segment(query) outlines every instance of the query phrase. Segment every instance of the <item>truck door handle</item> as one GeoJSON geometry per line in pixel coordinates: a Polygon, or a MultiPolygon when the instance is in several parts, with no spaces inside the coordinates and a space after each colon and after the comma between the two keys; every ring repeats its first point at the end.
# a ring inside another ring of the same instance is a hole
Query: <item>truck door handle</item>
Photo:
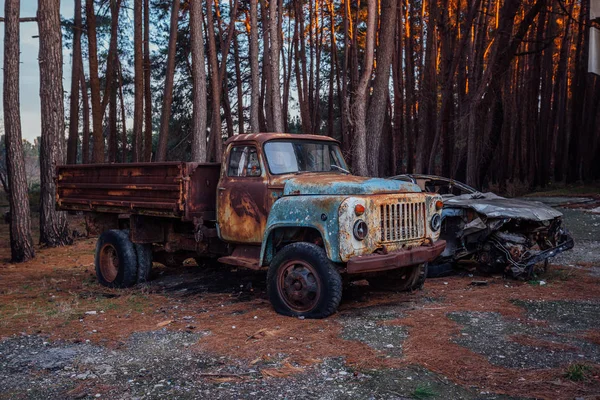
{"type": "Polygon", "coordinates": [[[223,191],[227,189],[224,187],[218,187],[219,192],[220,191],[223,191]]]}

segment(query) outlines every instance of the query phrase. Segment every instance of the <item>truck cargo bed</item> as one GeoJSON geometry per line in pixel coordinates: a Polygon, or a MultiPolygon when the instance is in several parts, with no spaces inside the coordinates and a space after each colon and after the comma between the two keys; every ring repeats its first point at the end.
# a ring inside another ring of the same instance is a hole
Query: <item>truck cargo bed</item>
{"type": "Polygon", "coordinates": [[[166,162],[153,163],[62,165],[57,167],[57,208],[64,210],[93,211],[110,213],[151,215],[191,220],[196,216],[210,221],[215,218],[216,202],[216,193],[221,164],[215,163],[166,162]]]}

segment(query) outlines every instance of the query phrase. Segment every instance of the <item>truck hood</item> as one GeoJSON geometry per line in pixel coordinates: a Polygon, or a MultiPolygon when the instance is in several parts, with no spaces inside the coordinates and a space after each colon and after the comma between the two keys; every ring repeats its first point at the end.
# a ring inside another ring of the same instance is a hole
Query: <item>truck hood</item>
{"type": "Polygon", "coordinates": [[[488,218],[510,218],[534,221],[546,221],[562,216],[562,213],[540,202],[515,199],[509,199],[490,193],[478,193],[472,194],[467,194],[459,196],[444,195],[444,209],[449,208],[468,208],[472,209],[488,218]]]}
{"type": "Polygon", "coordinates": [[[291,195],[358,195],[407,192],[422,192],[418,185],[407,182],[389,179],[363,177],[338,173],[305,173],[294,177],[287,180],[284,187],[284,196],[291,195]]]}

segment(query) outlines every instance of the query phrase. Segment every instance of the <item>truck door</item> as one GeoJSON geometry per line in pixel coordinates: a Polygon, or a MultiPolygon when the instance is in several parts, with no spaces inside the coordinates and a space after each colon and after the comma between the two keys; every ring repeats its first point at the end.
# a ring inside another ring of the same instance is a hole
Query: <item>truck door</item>
{"type": "Polygon", "coordinates": [[[266,225],[268,213],[267,204],[267,175],[264,169],[259,156],[259,149],[253,144],[232,144],[228,152],[228,156],[221,172],[221,179],[218,186],[217,207],[217,218],[221,240],[233,243],[256,244],[261,244],[266,225]]]}

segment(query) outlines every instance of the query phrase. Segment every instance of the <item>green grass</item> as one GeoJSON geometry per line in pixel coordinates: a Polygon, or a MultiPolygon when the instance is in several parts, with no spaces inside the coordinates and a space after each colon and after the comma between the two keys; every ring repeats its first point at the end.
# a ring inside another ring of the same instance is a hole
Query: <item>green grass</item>
{"type": "Polygon", "coordinates": [[[585,364],[578,363],[572,364],[567,367],[564,377],[572,381],[582,381],[587,379],[592,370],[591,366],[585,364]]]}
{"type": "Polygon", "coordinates": [[[415,389],[412,394],[412,397],[416,399],[427,399],[436,396],[437,393],[432,389],[430,387],[426,386],[418,385],[415,389]]]}

